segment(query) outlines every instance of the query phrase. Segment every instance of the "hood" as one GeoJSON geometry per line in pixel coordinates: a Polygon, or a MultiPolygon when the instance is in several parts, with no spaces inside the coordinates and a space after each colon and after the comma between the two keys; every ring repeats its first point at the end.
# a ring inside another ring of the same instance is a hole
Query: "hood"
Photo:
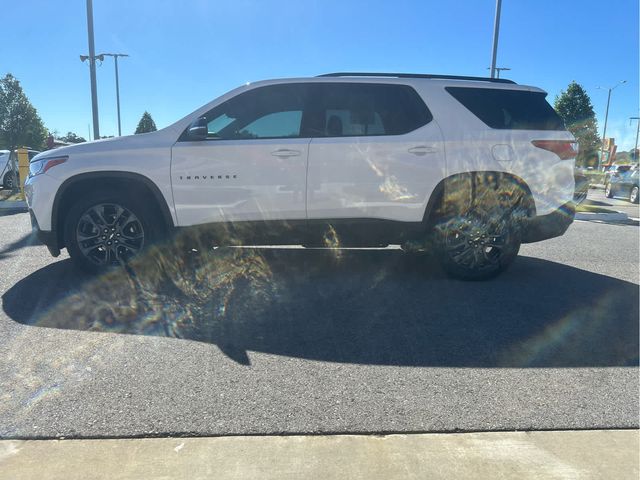
{"type": "Polygon", "coordinates": [[[68,156],[90,153],[97,153],[122,150],[128,150],[152,146],[156,147],[165,145],[167,146],[171,145],[176,141],[178,136],[173,129],[167,128],[154,132],[103,139],[80,143],[45,151],[35,156],[31,161],[35,161],[54,156],[70,155],[68,156]]]}

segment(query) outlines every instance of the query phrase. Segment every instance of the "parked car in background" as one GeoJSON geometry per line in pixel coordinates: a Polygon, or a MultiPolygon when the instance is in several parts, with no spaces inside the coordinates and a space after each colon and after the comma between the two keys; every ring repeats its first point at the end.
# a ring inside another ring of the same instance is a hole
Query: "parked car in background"
{"type": "Polygon", "coordinates": [[[618,174],[621,174],[628,171],[632,169],[632,165],[612,165],[605,170],[604,183],[607,184],[612,177],[618,174]]]}
{"type": "Polygon", "coordinates": [[[615,196],[623,196],[633,203],[638,203],[639,199],[639,177],[640,171],[636,169],[634,170],[628,170],[623,173],[613,175],[605,186],[605,194],[607,198],[611,198],[615,196]]]}
{"type": "MultiPolygon", "coordinates": [[[[0,166],[2,170],[0,174],[0,178],[4,180],[5,175],[6,175],[10,165],[9,158],[10,160],[10,151],[8,150],[0,150],[0,166]]],[[[3,180],[3,184],[4,186],[4,182],[3,180]]]]}
{"type": "MultiPolygon", "coordinates": [[[[6,189],[13,189],[16,176],[14,174],[13,169],[13,160],[16,155],[16,151],[11,152],[8,150],[0,150],[0,178],[2,181],[2,186],[6,189]]],[[[30,161],[40,152],[32,149],[28,149],[28,157],[30,161]]],[[[16,159],[16,166],[17,164],[17,157],[16,159]]],[[[19,180],[19,174],[18,176],[18,182],[19,180]]]]}

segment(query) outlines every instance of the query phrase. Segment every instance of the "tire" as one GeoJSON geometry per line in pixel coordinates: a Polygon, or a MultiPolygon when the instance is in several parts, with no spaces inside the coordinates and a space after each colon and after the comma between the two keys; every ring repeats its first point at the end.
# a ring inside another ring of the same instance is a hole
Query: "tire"
{"type": "Polygon", "coordinates": [[[440,262],[446,273],[455,278],[465,280],[483,280],[495,277],[507,269],[517,257],[521,243],[521,230],[510,211],[498,211],[487,213],[473,209],[440,222],[436,228],[438,243],[438,250],[440,262]]]}
{"type": "Polygon", "coordinates": [[[125,264],[159,238],[160,229],[157,214],[125,192],[119,191],[102,192],[98,191],[91,194],[71,207],[65,219],[64,228],[65,243],[70,256],[75,266],[87,272],[96,273],[112,267],[125,264]]]}
{"type": "Polygon", "coordinates": [[[5,173],[3,180],[3,187],[6,189],[13,189],[14,187],[14,176],[13,172],[10,171],[5,173]]]}
{"type": "Polygon", "coordinates": [[[613,189],[611,183],[607,183],[605,186],[605,194],[606,198],[613,198],[613,189]]]}
{"type": "Polygon", "coordinates": [[[629,196],[629,201],[632,203],[639,203],[639,187],[634,185],[631,189],[629,196]]]}

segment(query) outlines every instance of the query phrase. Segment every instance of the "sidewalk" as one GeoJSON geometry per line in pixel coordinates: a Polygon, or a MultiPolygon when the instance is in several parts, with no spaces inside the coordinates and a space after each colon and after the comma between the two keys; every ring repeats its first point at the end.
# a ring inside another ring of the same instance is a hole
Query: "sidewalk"
{"type": "Polygon", "coordinates": [[[0,441],[0,479],[59,479],[72,480],[103,478],[112,480],[125,479],[217,479],[262,479],[356,479],[379,480],[406,479],[637,479],[639,474],[640,438],[638,430],[599,430],[595,431],[505,432],[446,434],[403,434],[379,436],[349,435],[321,436],[264,436],[150,439],[0,441]]]}

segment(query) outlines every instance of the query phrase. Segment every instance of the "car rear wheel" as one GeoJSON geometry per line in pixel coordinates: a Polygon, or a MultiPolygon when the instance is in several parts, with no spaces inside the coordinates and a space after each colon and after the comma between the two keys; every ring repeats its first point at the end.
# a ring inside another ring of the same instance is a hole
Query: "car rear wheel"
{"type": "Polygon", "coordinates": [[[154,217],[150,211],[123,192],[106,193],[97,193],[73,206],[67,216],[65,224],[65,242],[73,262],[84,271],[95,272],[111,267],[125,264],[153,242],[156,236],[154,217]]]}
{"type": "Polygon", "coordinates": [[[453,277],[465,280],[481,280],[491,278],[502,272],[510,266],[518,255],[521,242],[520,230],[509,211],[488,213],[472,210],[440,222],[436,228],[439,246],[439,257],[444,270],[453,277]]]}
{"type": "Polygon", "coordinates": [[[14,173],[12,172],[6,172],[3,178],[3,187],[6,189],[13,189],[15,180],[14,173]]]}
{"type": "Polygon", "coordinates": [[[629,197],[629,201],[632,203],[639,203],[639,187],[634,185],[631,189],[629,197]]]}
{"type": "Polygon", "coordinates": [[[613,191],[611,183],[607,183],[605,187],[605,196],[608,198],[613,198],[613,191]]]}

